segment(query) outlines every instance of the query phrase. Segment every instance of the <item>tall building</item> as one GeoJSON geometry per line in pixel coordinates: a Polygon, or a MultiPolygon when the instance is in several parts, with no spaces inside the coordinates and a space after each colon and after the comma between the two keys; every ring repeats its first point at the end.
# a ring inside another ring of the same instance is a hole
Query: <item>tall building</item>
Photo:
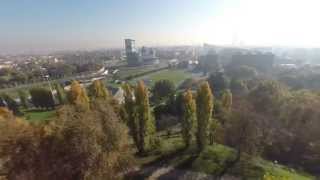
{"type": "Polygon", "coordinates": [[[125,47],[126,53],[131,53],[136,51],[135,46],[135,40],[129,39],[125,39],[125,47]]]}
{"type": "Polygon", "coordinates": [[[152,48],[142,47],[141,52],[141,60],[143,64],[150,64],[148,65],[155,64],[159,64],[159,59],[160,58],[156,57],[156,51],[152,48]]]}
{"type": "Polygon", "coordinates": [[[136,49],[135,44],[135,40],[129,39],[125,39],[125,45],[126,59],[129,66],[136,66],[144,64],[146,65],[149,64],[149,65],[153,64],[157,64],[159,63],[159,59],[160,58],[156,57],[156,53],[155,49],[152,48],[142,47],[140,52],[136,49]]]}
{"type": "Polygon", "coordinates": [[[129,66],[135,66],[140,64],[139,57],[139,55],[136,50],[135,45],[135,40],[129,39],[125,39],[125,46],[126,56],[127,62],[129,66]]]}

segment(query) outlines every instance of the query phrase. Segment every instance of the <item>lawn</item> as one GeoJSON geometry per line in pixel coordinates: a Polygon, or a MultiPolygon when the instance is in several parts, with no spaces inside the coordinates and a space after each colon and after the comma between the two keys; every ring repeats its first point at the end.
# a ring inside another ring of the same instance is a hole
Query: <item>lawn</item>
{"type": "Polygon", "coordinates": [[[144,76],[139,79],[141,79],[146,80],[144,81],[149,82],[150,87],[151,86],[157,81],[166,79],[170,80],[177,86],[184,80],[191,77],[191,74],[183,70],[169,69],[168,70],[158,71],[160,72],[153,73],[149,75],[144,76]]]}
{"type": "MultiPolygon", "coordinates": [[[[239,161],[234,167],[229,170],[229,173],[237,176],[241,176],[247,179],[263,179],[263,176],[266,174],[272,175],[274,179],[285,180],[311,180],[315,178],[305,174],[297,172],[294,170],[282,165],[276,164],[270,161],[264,160],[257,157],[243,156],[244,161],[239,161]],[[239,163],[244,163],[247,164],[240,169],[239,163]]],[[[201,152],[197,159],[193,162],[192,167],[193,170],[203,172],[210,174],[218,174],[222,171],[222,167],[224,167],[226,163],[231,161],[235,159],[236,153],[234,149],[221,145],[217,144],[212,146],[208,146],[203,152],[201,152]]]]}
{"type": "Polygon", "coordinates": [[[54,110],[45,111],[41,110],[28,110],[23,113],[25,113],[24,115],[25,119],[31,122],[37,122],[35,123],[46,121],[56,116],[56,111],[54,110]]]}

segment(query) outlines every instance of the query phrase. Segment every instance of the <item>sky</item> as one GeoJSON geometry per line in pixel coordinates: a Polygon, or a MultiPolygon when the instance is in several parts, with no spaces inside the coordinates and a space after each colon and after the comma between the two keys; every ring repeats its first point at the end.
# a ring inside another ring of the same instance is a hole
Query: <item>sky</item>
{"type": "Polygon", "coordinates": [[[320,25],[319,21],[320,15],[320,0],[315,0],[1,0],[0,5],[0,53],[11,53],[44,52],[59,50],[95,49],[118,47],[123,47],[123,39],[128,38],[135,39],[138,46],[199,45],[206,43],[221,45],[275,46],[320,47],[320,25]]]}

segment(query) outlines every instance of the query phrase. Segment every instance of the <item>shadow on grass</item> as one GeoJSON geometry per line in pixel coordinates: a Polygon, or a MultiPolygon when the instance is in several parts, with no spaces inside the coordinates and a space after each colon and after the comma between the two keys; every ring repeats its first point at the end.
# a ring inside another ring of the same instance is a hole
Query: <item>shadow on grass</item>
{"type": "Polygon", "coordinates": [[[184,176],[188,171],[188,169],[190,169],[193,163],[196,159],[198,156],[197,154],[193,154],[190,156],[185,160],[181,163],[179,164],[173,169],[167,173],[162,175],[157,179],[161,180],[176,180],[184,176]]]}
{"type": "Polygon", "coordinates": [[[125,177],[125,179],[136,180],[142,180],[147,178],[154,172],[158,169],[162,167],[164,167],[168,164],[170,164],[169,161],[178,156],[186,149],[182,148],[179,148],[174,151],[170,153],[163,155],[151,162],[145,164],[141,166],[140,170],[129,175],[125,177]]]}

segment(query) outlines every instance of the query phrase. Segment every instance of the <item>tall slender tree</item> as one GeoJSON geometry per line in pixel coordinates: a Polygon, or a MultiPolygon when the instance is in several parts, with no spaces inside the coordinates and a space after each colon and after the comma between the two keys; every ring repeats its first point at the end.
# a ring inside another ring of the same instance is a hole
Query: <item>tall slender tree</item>
{"type": "Polygon", "coordinates": [[[89,90],[88,92],[89,96],[93,99],[102,99],[107,100],[109,95],[109,93],[105,86],[101,80],[96,80],[89,86],[89,90]]]}
{"type": "Polygon", "coordinates": [[[19,90],[18,93],[20,101],[21,106],[25,109],[29,108],[28,107],[28,96],[26,92],[22,90],[19,90]]]}
{"type": "Polygon", "coordinates": [[[232,92],[231,94],[230,90],[224,90],[222,94],[222,96],[221,100],[223,108],[225,108],[225,110],[229,111],[231,110],[232,102],[232,92]]]}
{"type": "Polygon", "coordinates": [[[67,101],[66,94],[64,90],[60,84],[61,83],[57,83],[54,85],[56,92],[56,96],[58,100],[60,105],[65,104],[67,101]]]}
{"type": "Polygon", "coordinates": [[[134,90],[131,85],[127,84],[123,84],[122,88],[124,92],[124,106],[123,106],[125,114],[122,115],[124,120],[125,120],[129,128],[129,132],[132,137],[137,148],[139,148],[138,144],[139,144],[138,125],[137,119],[136,116],[136,109],[135,103],[134,90]]]}
{"type": "Polygon", "coordinates": [[[183,113],[182,120],[182,133],[183,137],[186,147],[187,147],[190,145],[192,138],[194,124],[196,120],[196,104],[191,91],[189,89],[188,91],[184,93],[183,98],[182,109],[183,113]]]}
{"type": "Polygon", "coordinates": [[[89,99],[84,88],[82,88],[80,84],[76,81],[73,81],[71,85],[71,88],[68,94],[68,98],[70,103],[76,105],[80,107],[84,107],[82,108],[87,109],[89,108],[89,99]]]}
{"type": "Polygon", "coordinates": [[[136,115],[138,123],[138,149],[140,153],[144,153],[146,149],[147,146],[152,144],[154,139],[154,137],[155,127],[154,122],[151,116],[148,91],[143,82],[144,81],[139,81],[136,87],[135,93],[136,105],[136,115]]]}
{"type": "Polygon", "coordinates": [[[209,127],[210,121],[211,121],[213,105],[213,96],[209,85],[207,81],[201,85],[197,91],[197,96],[196,100],[197,108],[197,122],[198,122],[197,126],[197,130],[196,137],[199,150],[202,151],[208,143],[209,127]]]}

